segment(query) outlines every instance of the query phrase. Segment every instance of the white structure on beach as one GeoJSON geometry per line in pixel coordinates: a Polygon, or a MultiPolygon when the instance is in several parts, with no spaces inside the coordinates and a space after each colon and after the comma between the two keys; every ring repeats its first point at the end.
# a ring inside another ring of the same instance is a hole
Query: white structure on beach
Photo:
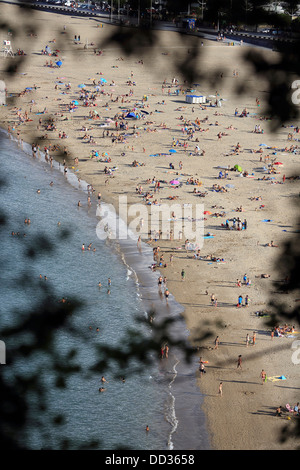
{"type": "Polygon", "coordinates": [[[205,104],[206,102],[206,96],[200,95],[186,95],[186,102],[189,103],[198,103],[205,104]]]}
{"type": "Polygon", "coordinates": [[[14,57],[14,55],[11,42],[10,40],[4,40],[3,42],[3,46],[2,53],[4,57],[14,57]]]}

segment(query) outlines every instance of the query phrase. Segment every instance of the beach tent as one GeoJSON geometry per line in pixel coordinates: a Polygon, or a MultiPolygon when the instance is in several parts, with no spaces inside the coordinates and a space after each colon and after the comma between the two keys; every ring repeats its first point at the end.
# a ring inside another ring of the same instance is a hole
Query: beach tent
{"type": "Polygon", "coordinates": [[[206,97],[202,95],[186,95],[186,102],[189,103],[206,103],[206,97]]]}
{"type": "Polygon", "coordinates": [[[136,118],[137,117],[135,113],[133,112],[129,112],[126,116],[126,118],[136,118]]]}
{"type": "Polygon", "coordinates": [[[240,167],[237,163],[234,167],[235,170],[241,172],[242,172],[242,170],[241,165],[240,167]]]}

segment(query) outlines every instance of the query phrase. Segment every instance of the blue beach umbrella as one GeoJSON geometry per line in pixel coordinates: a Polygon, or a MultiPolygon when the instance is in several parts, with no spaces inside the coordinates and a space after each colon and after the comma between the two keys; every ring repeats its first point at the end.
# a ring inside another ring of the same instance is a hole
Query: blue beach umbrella
{"type": "Polygon", "coordinates": [[[170,149],[169,152],[172,153],[176,153],[178,152],[174,149],[170,149]]]}
{"type": "Polygon", "coordinates": [[[80,88],[85,88],[86,85],[85,84],[81,84],[77,86],[80,88]]]}
{"type": "Polygon", "coordinates": [[[59,68],[62,64],[62,61],[57,61],[56,64],[59,68]]]}
{"type": "Polygon", "coordinates": [[[74,103],[76,105],[80,104],[77,102],[79,101],[74,100],[71,102],[74,103]]]}

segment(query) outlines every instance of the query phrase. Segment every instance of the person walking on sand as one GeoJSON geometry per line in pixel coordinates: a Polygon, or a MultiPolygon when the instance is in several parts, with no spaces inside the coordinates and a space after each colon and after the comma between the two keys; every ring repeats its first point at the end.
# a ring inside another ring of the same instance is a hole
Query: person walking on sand
{"type": "Polygon", "coordinates": [[[262,385],[266,382],[267,376],[265,371],[263,370],[262,369],[260,376],[262,381],[262,385]]]}
{"type": "Polygon", "coordinates": [[[247,332],[246,339],[246,347],[248,347],[250,342],[250,337],[248,333],[247,332]]]}
{"type": "Polygon", "coordinates": [[[256,343],[256,332],[253,332],[252,341],[253,347],[256,343]]]}
{"type": "Polygon", "coordinates": [[[184,269],[182,269],[181,274],[181,280],[184,281],[185,277],[185,273],[184,269]]]}
{"type": "Polygon", "coordinates": [[[223,384],[224,383],[220,382],[218,392],[218,393],[221,397],[223,393],[223,384]]]}
{"type": "Polygon", "coordinates": [[[218,347],[220,343],[220,341],[219,336],[216,336],[214,344],[215,344],[215,348],[213,349],[218,349],[218,347]]]}
{"type": "Polygon", "coordinates": [[[237,367],[238,369],[242,369],[242,356],[240,355],[238,356],[237,367]]]}
{"type": "Polygon", "coordinates": [[[200,376],[204,376],[202,375],[206,372],[205,367],[203,362],[201,360],[199,368],[200,374],[200,376]]]}

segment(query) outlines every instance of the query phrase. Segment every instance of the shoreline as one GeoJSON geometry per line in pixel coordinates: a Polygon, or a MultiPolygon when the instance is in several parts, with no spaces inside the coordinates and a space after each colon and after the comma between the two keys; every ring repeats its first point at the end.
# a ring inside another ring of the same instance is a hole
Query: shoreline
{"type": "MultiPolygon", "coordinates": [[[[150,311],[155,312],[159,321],[167,317],[171,310],[173,317],[176,312],[180,315],[183,309],[172,295],[167,306],[160,298],[157,289],[157,281],[154,277],[159,275],[159,271],[152,272],[144,261],[151,266],[152,258],[152,252],[149,246],[142,241],[142,248],[136,251],[136,242],[133,238],[129,237],[130,241],[113,240],[109,240],[110,249],[118,255],[120,262],[124,264],[130,272],[135,278],[136,289],[146,315],[150,311]],[[148,293],[151,292],[150,299],[148,293]],[[141,256],[144,258],[141,262],[141,256]]],[[[171,428],[168,440],[168,450],[174,450],[173,434],[174,434],[176,443],[185,442],[189,443],[194,441],[194,429],[199,426],[199,434],[203,437],[204,448],[202,444],[198,449],[198,439],[197,437],[192,448],[193,450],[203,450],[208,447],[208,436],[205,435],[205,428],[202,413],[195,413],[187,422],[183,413],[179,411],[178,417],[175,402],[184,406],[184,410],[192,405],[186,397],[186,393],[182,404],[181,401],[181,385],[177,386],[177,380],[178,374],[177,365],[183,366],[183,373],[189,378],[188,383],[185,379],[185,390],[188,386],[190,392],[195,394],[196,388],[195,379],[191,373],[186,374],[186,365],[183,360],[181,351],[177,351],[179,358],[172,351],[166,364],[154,359],[153,364],[157,365],[165,375],[165,380],[169,382],[161,387],[168,387],[171,405],[165,405],[172,411],[165,416],[171,428]],[[190,427],[192,420],[194,425],[190,427]],[[178,432],[181,437],[178,439],[178,432]]],[[[30,151],[31,145],[27,142],[23,142],[26,148],[20,148],[17,138],[11,135],[4,129],[0,127],[0,133],[17,146],[20,151],[25,153],[28,158],[33,158],[30,151]]],[[[85,194],[87,190],[80,186],[75,185],[76,175],[70,171],[66,179],[66,183],[85,194]]],[[[43,161],[44,154],[42,151],[39,157],[35,158],[37,164],[41,163],[46,166],[51,164],[43,161]]],[[[54,160],[53,169],[63,174],[63,169],[58,161],[54,160]]],[[[94,193],[91,198],[96,206],[98,205],[94,193]]],[[[187,329],[183,337],[189,335],[187,329]]],[[[85,181],[80,181],[83,184],[90,185],[85,181]]],[[[203,399],[199,391],[200,399],[203,399]]],[[[175,450],[181,448],[175,446],[175,450]]],[[[102,200],[102,204],[107,204],[102,200]]],[[[94,217],[96,218],[97,210],[94,217]]]]}
{"type": "MultiPolygon", "coordinates": [[[[162,253],[174,255],[173,263],[163,270],[167,277],[170,293],[175,292],[176,301],[184,308],[183,316],[191,342],[208,361],[206,376],[201,378],[194,368],[198,388],[204,396],[204,409],[215,449],[278,449],[278,431],[288,421],[277,419],[268,408],[275,409],[280,403],[296,401],[296,393],[290,396],[288,386],[294,386],[297,391],[297,371],[291,361],[291,343],[286,338],[286,350],[270,348],[269,336],[270,331],[253,312],[265,308],[272,292],[271,282],[258,277],[261,272],[271,272],[271,281],[279,275],[274,268],[274,253],[270,254],[263,244],[273,239],[281,244],[291,235],[279,232],[280,226],[296,228],[293,222],[293,208],[287,206],[279,190],[287,197],[294,199],[292,184],[266,186],[267,182],[259,183],[250,179],[240,178],[234,173],[230,174],[233,189],[220,195],[210,193],[209,180],[216,180],[217,164],[234,165],[240,161],[258,176],[259,156],[245,151],[240,155],[231,155],[228,148],[239,140],[245,149],[265,142],[271,149],[275,139],[277,148],[282,148],[286,142],[287,129],[283,129],[275,136],[266,132],[258,138],[249,132],[249,119],[254,119],[253,125],[257,123],[253,102],[256,92],[255,88],[244,103],[232,94],[232,89],[224,84],[224,96],[231,97],[216,117],[211,109],[199,113],[201,118],[206,114],[210,115],[210,120],[218,120],[222,130],[231,122],[240,128],[222,147],[210,132],[200,140],[207,153],[207,157],[189,157],[181,151],[174,159],[177,168],[179,158],[184,158],[185,173],[189,175],[200,175],[208,195],[209,203],[205,200],[206,208],[225,206],[226,217],[233,217],[235,213],[234,207],[243,205],[249,226],[246,232],[224,231],[213,217],[207,217],[206,230],[215,233],[214,239],[205,242],[202,252],[225,258],[225,263],[215,263],[205,259],[197,260],[182,248],[182,242],[162,240],[150,246],[160,245],[162,253]],[[252,278],[252,287],[242,287],[243,296],[249,292],[251,302],[249,308],[236,309],[235,302],[240,291],[235,285],[236,278],[242,276],[245,271],[252,278]],[[289,380],[285,387],[270,383],[262,391],[259,376],[260,370],[265,367],[269,375],[285,374],[289,380]],[[239,107],[246,104],[252,113],[247,121],[232,118],[235,104],[239,107]],[[258,334],[257,347],[245,349],[244,339],[247,332],[251,334],[255,330],[258,334]],[[256,207],[259,203],[249,201],[249,196],[262,195],[265,208],[261,213],[256,207]],[[246,361],[243,371],[236,370],[236,358],[241,352],[246,361]],[[219,296],[217,308],[211,306],[209,300],[212,292],[219,296]],[[220,333],[221,343],[218,350],[214,350],[214,336],[220,333]],[[224,396],[218,397],[218,384],[221,379],[224,384],[224,396]],[[180,272],[183,266],[186,271],[185,283],[180,283],[180,272]],[[261,223],[263,218],[270,221],[275,220],[274,224],[261,223]],[[271,207],[275,197],[279,207],[271,207]],[[284,370],[278,370],[278,364],[284,365],[284,370]],[[199,342],[199,329],[204,338],[199,342]]],[[[103,183],[103,178],[98,171],[102,164],[87,160],[84,145],[77,172],[86,180],[91,179],[92,186],[100,189],[104,199],[116,206],[117,194],[130,194],[130,203],[139,200],[132,190],[136,183],[143,182],[154,173],[164,179],[172,174],[168,170],[165,160],[159,159],[162,169],[158,170],[154,162],[143,154],[142,146],[137,138],[138,149],[131,152],[127,148],[124,160],[119,156],[112,155],[112,161],[122,168],[122,175],[117,172],[115,182],[112,178],[107,189],[103,183]],[[146,161],[146,168],[130,169],[130,162],[135,157],[146,161]]],[[[170,146],[170,141],[163,137],[164,130],[158,128],[160,134],[143,134],[147,147],[147,153],[160,151],[155,139],[164,142],[163,150],[170,146]]],[[[217,62],[232,56],[234,65],[240,59],[231,48],[207,48],[217,62]]],[[[179,113],[174,112],[176,97],[166,98],[166,108],[176,135],[179,113]]],[[[300,164],[295,156],[280,152],[279,158],[283,160],[287,175],[300,164]]],[[[149,102],[162,99],[159,80],[148,89],[144,81],[143,85],[149,93],[149,102]]],[[[48,69],[40,69],[41,65],[37,57],[36,71],[40,70],[46,83],[53,85],[53,77],[47,77],[48,69]]],[[[187,193],[188,186],[184,186],[178,193],[186,202],[195,201],[193,195],[187,193]]],[[[135,75],[143,81],[146,71],[131,62],[135,75]]],[[[294,449],[298,443],[292,440],[279,448],[294,449]]],[[[183,104],[181,112],[191,119],[191,109],[183,104]]],[[[67,121],[65,129],[73,130],[77,128],[73,122],[67,121]]],[[[107,58],[105,63],[115,67],[116,62],[107,58]]],[[[73,148],[79,148],[76,133],[73,148]]],[[[118,149],[111,147],[111,154],[118,154],[118,149]]],[[[54,69],[55,76],[66,73],[54,69]]],[[[100,147],[108,148],[106,140],[100,147]]],[[[60,28],[66,19],[60,20],[60,28]]],[[[218,132],[211,126],[210,131],[218,132]]],[[[50,86],[46,93],[50,95],[50,86]]]]}

